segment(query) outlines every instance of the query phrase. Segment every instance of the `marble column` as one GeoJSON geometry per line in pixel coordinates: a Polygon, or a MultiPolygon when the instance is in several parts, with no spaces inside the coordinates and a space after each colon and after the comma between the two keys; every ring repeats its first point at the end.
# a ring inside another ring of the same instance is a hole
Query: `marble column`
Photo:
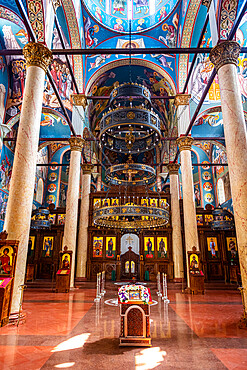
{"type": "Polygon", "coordinates": [[[244,116],[239,83],[237,72],[238,59],[240,51],[240,45],[234,41],[223,41],[213,48],[210,54],[210,59],[215,66],[217,71],[220,89],[221,101],[224,129],[230,181],[233,205],[239,257],[240,266],[242,281],[242,285],[244,289],[244,299],[247,314],[247,141],[246,124],[244,116]]]}
{"type": "Polygon", "coordinates": [[[184,277],[183,254],[181,227],[180,209],[179,202],[179,190],[178,171],[180,167],[180,164],[172,163],[167,166],[169,171],[170,184],[171,204],[171,209],[172,231],[172,245],[173,251],[174,273],[174,282],[181,282],[184,277]]]}
{"type": "Polygon", "coordinates": [[[181,164],[182,182],[183,202],[184,224],[186,257],[187,275],[187,281],[188,287],[190,286],[189,277],[189,270],[187,254],[188,251],[192,251],[192,247],[195,246],[198,251],[199,249],[199,245],[197,229],[196,214],[196,209],[194,199],[194,194],[193,175],[192,171],[191,148],[193,140],[190,136],[182,136],[176,140],[179,147],[181,164]]]}
{"type": "Polygon", "coordinates": [[[191,97],[191,95],[187,94],[177,94],[175,98],[174,103],[177,109],[178,132],[178,136],[183,135],[185,135],[190,123],[190,118],[189,101],[191,97]]]}
{"type": "Polygon", "coordinates": [[[36,165],[39,137],[44,85],[45,75],[48,67],[52,60],[52,52],[42,44],[30,42],[23,48],[23,52],[27,65],[27,72],[19,125],[14,158],[9,194],[4,227],[8,234],[8,239],[14,240],[19,240],[19,246],[18,251],[11,309],[11,314],[19,311],[20,295],[19,285],[24,284],[27,256],[29,235],[34,191],[36,165]]]}
{"type": "Polygon", "coordinates": [[[78,240],[77,251],[77,263],[76,278],[86,278],[86,269],[87,255],[88,233],[89,211],[90,190],[91,184],[91,175],[94,165],[90,164],[82,164],[83,175],[82,180],[82,193],[80,213],[79,228],[78,240]]]}
{"type": "Polygon", "coordinates": [[[83,135],[83,131],[85,127],[85,112],[87,105],[87,99],[85,95],[83,94],[72,94],[71,96],[73,103],[72,120],[72,124],[75,130],[77,136],[78,135],[83,135]]]}
{"type": "Polygon", "coordinates": [[[77,229],[78,209],[79,192],[80,182],[80,172],[81,152],[84,144],[84,140],[79,137],[71,137],[69,140],[71,151],[69,171],[68,187],[66,201],[66,214],[64,230],[63,247],[67,245],[68,250],[72,250],[73,254],[72,255],[71,276],[70,287],[73,288],[74,286],[75,262],[77,229]]]}

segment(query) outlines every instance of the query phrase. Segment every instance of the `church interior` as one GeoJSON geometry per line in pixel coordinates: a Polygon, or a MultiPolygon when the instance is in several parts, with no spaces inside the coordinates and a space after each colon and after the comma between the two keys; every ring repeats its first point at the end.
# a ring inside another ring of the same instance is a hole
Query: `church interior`
{"type": "Polygon", "coordinates": [[[247,212],[247,0],[0,0],[0,349],[0,369],[7,369],[128,369],[247,369],[247,212]]]}

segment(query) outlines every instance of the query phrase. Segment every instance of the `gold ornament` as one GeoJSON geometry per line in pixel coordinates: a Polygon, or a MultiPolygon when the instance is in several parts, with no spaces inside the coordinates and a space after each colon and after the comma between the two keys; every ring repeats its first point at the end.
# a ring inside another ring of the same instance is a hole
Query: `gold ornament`
{"type": "Polygon", "coordinates": [[[32,42],[30,42],[24,46],[23,50],[23,54],[25,58],[27,63],[27,67],[32,66],[36,66],[42,68],[46,73],[49,66],[53,59],[52,53],[47,47],[40,43],[32,42]]]}
{"type": "Polygon", "coordinates": [[[70,145],[71,151],[77,151],[81,152],[85,144],[85,140],[83,138],[79,137],[72,137],[68,140],[70,145]]]}
{"type": "Polygon", "coordinates": [[[180,153],[183,150],[191,150],[191,148],[193,141],[194,141],[192,137],[188,136],[183,136],[179,137],[176,141],[179,147],[180,153]]]}
{"type": "Polygon", "coordinates": [[[135,113],[131,111],[127,113],[127,118],[132,120],[133,119],[135,118],[135,113]]]}

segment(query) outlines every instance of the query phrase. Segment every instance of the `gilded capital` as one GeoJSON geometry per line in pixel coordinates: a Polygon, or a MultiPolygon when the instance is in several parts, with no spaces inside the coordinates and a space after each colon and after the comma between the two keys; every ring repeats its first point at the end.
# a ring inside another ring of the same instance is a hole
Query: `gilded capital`
{"type": "Polygon", "coordinates": [[[81,152],[84,146],[85,140],[83,138],[79,137],[72,137],[68,140],[70,145],[71,151],[77,151],[81,152]]]}
{"type": "Polygon", "coordinates": [[[94,166],[94,164],[83,163],[82,165],[81,163],[81,169],[82,167],[83,174],[92,174],[94,166]]]}
{"type": "Polygon", "coordinates": [[[30,42],[24,46],[23,50],[23,54],[25,58],[27,63],[27,67],[32,66],[36,66],[41,68],[46,72],[53,58],[52,53],[46,46],[40,43],[32,42],[30,42]]]}
{"type": "Polygon", "coordinates": [[[77,106],[81,106],[85,109],[87,105],[87,99],[85,95],[83,94],[73,94],[71,95],[73,103],[73,104],[77,106]]]}
{"type": "Polygon", "coordinates": [[[194,141],[192,137],[188,136],[182,136],[180,137],[176,140],[176,141],[179,147],[179,151],[181,152],[183,150],[191,150],[191,148],[193,141],[194,141]]]}
{"type": "Polygon", "coordinates": [[[211,51],[209,56],[210,60],[214,65],[217,71],[224,65],[229,64],[234,64],[236,67],[238,64],[238,59],[240,52],[241,48],[237,41],[223,41],[216,45],[211,51]]]}
{"type": "Polygon", "coordinates": [[[170,176],[172,174],[178,175],[179,167],[180,169],[180,164],[174,163],[169,163],[167,166],[170,176]]]}
{"type": "Polygon", "coordinates": [[[174,103],[176,107],[180,106],[181,105],[189,105],[189,101],[191,97],[191,95],[189,94],[177,94],[175,97],[174,103]]]}

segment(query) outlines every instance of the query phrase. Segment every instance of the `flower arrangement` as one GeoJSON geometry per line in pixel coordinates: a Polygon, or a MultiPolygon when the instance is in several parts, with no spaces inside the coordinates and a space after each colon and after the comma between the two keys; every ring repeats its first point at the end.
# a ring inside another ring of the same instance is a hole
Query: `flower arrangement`
{"type": "Polygon", "coordinates": [[[118,297],[120,302],[123,303],[127,303],[129,300],[129,292],[134,291],[139,291],[140,293],[140,299],[144,304],[148,304],[150,302],[151,298],[149,291],[149,289],[141,285],[124,285],[118,289],[118,297]]]}

